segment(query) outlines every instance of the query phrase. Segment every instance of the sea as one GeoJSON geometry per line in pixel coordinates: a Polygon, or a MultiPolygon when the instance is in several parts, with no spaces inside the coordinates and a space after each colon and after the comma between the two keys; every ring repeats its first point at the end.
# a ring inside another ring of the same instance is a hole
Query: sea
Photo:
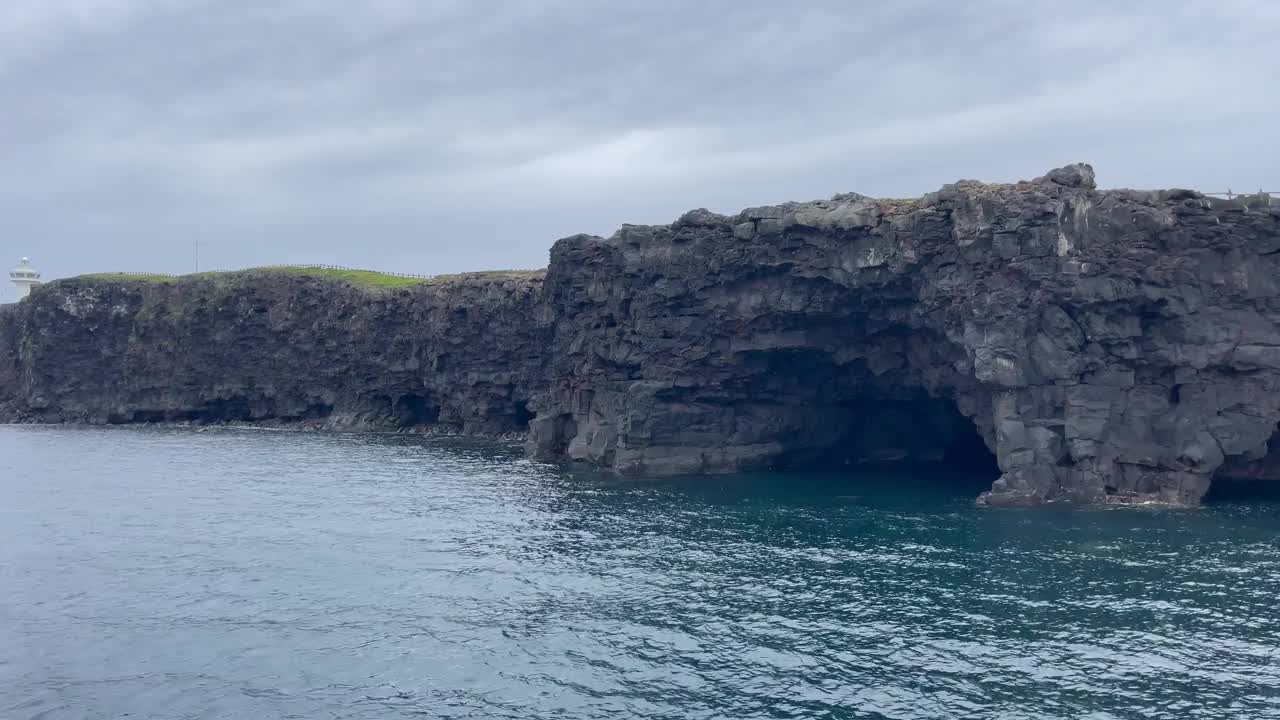
{"type": "Polygon", "coordinates": [[[1266,493],[1218,493],[1200,509],[990,509],[972,502],[991,479],[956,472],[859,468],[838,472],[621,480],[587,468],[534,463],[512,444],[422,436],[186,428],[1,426],[0,431],[0,720],[111,718],[698,718],[1088,719],[1280,718],[1280,502],[1266,493]]]}

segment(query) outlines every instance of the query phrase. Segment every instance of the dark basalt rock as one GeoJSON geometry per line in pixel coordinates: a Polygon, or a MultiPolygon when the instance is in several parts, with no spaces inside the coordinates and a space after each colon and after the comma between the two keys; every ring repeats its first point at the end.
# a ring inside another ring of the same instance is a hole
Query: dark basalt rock
{"type": "Polygon", "coordinates": [[[38,289],[28,301],[0,310],[0,418],[46,421],[122,422],[157,419],[310,419],[330,427],[442,426],[469,432],[504,432],[528,425],[529,450],[538,457],[589,461],[626,474],[714,473],[821,462],[998,462],[1000,477],[982,501],[994,504],[1145,502],[1195,504],[1218,471],[1242,477],[1276,477],[1280,454],[1267,448],[1280,420],[1280,209],[1262,197],[1220,201],[1189,190],[1098,192],[1091,167],[1077,164],[1010,186],[961,181],[920,199],[896,201],[846,194],[824,201],[753,208],[730,217],[696,209],[667,226],[625,226],[609,239],[578,235],[555,243],[545,279],[485,279],[376,294],[319,279],[247,276],[229,281],[190,279],[160,286],[71,279],[38,289]]]}
{"type": "Polygon", "coordinates": [[[526,405],[531,389],[538,386],[550,324],[541,311],[541,274],[460,277],[451,281],[384,291],[367,290],[337,281],[292,273],[256,271],[223,275],[195,276],[167,282],[72,278],[41,287],[23,302],[0,309],[0,419],[36,422],[128,423],[133,422],[243,422],[293,424],[340,430],[431,430],[488,434],[523,432],[530,417],[526,405]]]}
{"type": "Polygon", "coordinates": [[[733,471],[770,465],[797,453],[921,456],[920,438],[945,438],[928,422],[883,426],[878,448],[850,440],[849,428],[902,411],[920,419],[928,397],[946,400],[973,423],[1003,472],[984,499],[988,503],[1199,501],[1213,474],[1229,458],[1233,469],[1264,456],[1280,415],[1280,303],[1276,254],[1280,249],[1280,209],[1209,199],[1192,192],[1095,191],[1092,168],[1078,164],[1017,185],[992,186],[966,180],[914,201],[878,201],[852,194],[819,202],[750,209],[730,218],[697,210],[664,227],[625,227],[610,239],[574,237],[554,246],[545,292],[558,318],[547,392],[536,397],[530,445],[543,457],[569,456],[637,474],[733,471]]]}

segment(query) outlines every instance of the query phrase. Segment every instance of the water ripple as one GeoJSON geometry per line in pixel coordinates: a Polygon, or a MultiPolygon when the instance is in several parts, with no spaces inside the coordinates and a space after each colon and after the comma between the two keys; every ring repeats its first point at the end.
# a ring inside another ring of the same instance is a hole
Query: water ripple
{"type": "Polygon", "coordinates": [[[630,482],[530,463],[508,446],[417,437],[211,431],[0,427],[0,718],[391,718],[1087,718],[1091,720],[1280,717],[1280,506],[1224,504],[1194,512],[1093,512],[981,510],[971,504],[976,485],[960,477],[759,476],[630,482]]]}

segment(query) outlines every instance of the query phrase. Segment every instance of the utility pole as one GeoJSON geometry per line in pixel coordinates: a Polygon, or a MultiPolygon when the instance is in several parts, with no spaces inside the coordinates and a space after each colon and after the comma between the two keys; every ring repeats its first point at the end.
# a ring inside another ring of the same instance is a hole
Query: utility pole
{"type": "Polygon", "coordinates": [[[193,247],[194,245],[194,269],[195,273],[200,273],[200,258],[199,254],[200,246],[200,242],[197,236],[194,240],[193,247]]]}

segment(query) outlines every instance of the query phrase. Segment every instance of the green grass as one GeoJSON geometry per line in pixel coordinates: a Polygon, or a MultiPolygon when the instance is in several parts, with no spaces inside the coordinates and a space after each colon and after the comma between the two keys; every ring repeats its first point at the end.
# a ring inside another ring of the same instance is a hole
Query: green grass
{"type": "Polygon", "coordinates": [[[381,289],[389,289],[400,288],[423,284],[439,284],[469,279],[526,279],[538,277],[542,274],[542,270],[526,271],[486,271],[424,277],[408,277],[372,271],[322,268],[288,267],[269,267],[248,270],[248,272],[279,272],[305,275],[342,281],[358,287],[381,289]]]}
{"type": "Polygon", "coordinates": [[[78,276],[82,278],[99,279],[117,281],[158,282],[173,282],[177,280],[177,276],[157,274],[131,273],[95,273],[78,276]]]}
{"type": "Polygon", "coordinates": [[[341,281],[359,287],[386,289],[406,287],[423,283],[427,279],[401,276],[365,270],[349,270],[322,268],[269,267],[251,269],[246,272],[266,272],[304,275],[341,281]]]}

